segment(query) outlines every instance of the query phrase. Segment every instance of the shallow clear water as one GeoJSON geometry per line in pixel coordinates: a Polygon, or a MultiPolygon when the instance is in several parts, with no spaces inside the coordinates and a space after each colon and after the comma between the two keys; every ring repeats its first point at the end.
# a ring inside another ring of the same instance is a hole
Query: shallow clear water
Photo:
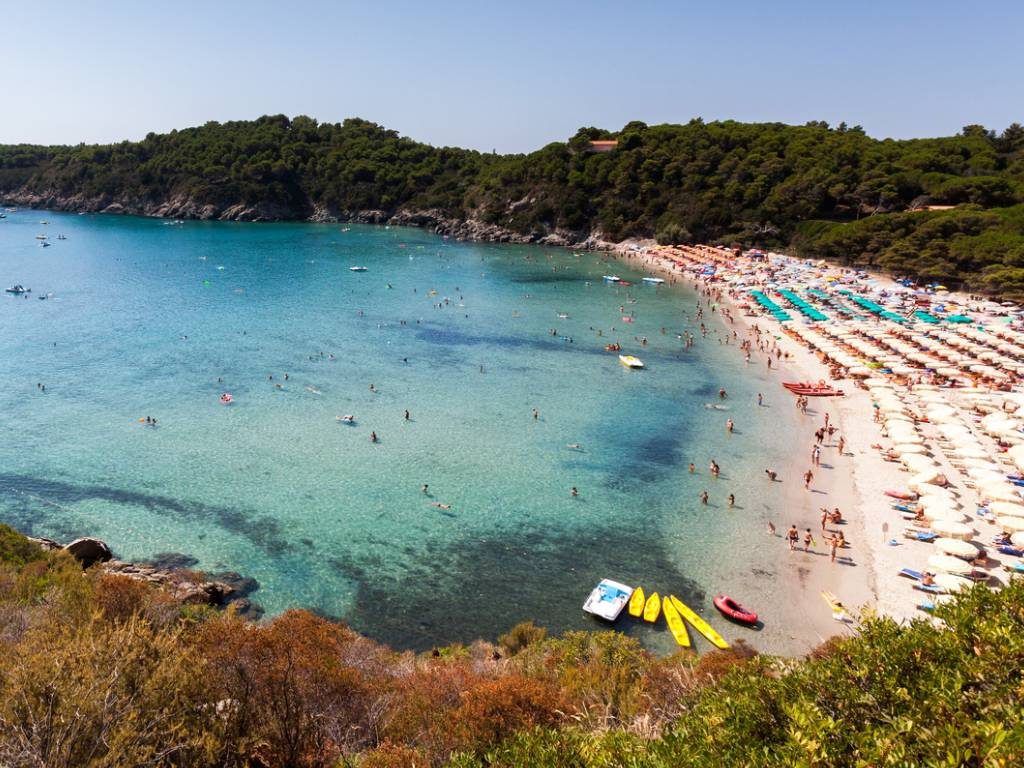
{"type": "MultiPolygon", "coordinates": [[[[24,530],[61,539],[87,534],[105,538],[125,560],[178,551],[198,558],[200,569],[237,570],[260,581],[252,597],[272,613],[297,604],[343,618],[359,630],[398,647],[422,648],[497,634],[528,617],[554,631],[595,626],[579,609],[588,592],[602,576],[678,595],[711,617],[710,596],[724,587],[773,604],[782,624],[786,600],[769,594],[776,547],[764,545],[764,521],[780,503],[780,492],[764,483],[763,468],[780,464],[794,416],[773,382],[716,339],[723,326],[712,315],[708,339],[700,341],[694,293],[678,287],[606,286],[600,277],[610,271],[639,281],[628,267],[564,250],[457,243],[415,229],[303,224],[165,223],[157,220],[20,211],[0,222],[0,282],[32,287],[32,298],[0,296],[0,424],[0,519],[24,530]],[[628,371],[603,346],[615,340],[647,363],[646,371],[628,371]],[[708,408],[723,383],[729,391],[728,412],[708,408]],[[687,351],[675,334],[687,328],[699,337],[687,351]],[[776,408],[756,408],[757,390],[764,389],[776,408]],[[724,471],[716,482],[705,471],[712,457],[724,471]],[[339,414],[355,414],[354,427],[335,422],[339,414]],[[737,435],[726,435],[725,417],[736,419],[737,435]],[[698,503],[701,488],[712,491],[711,506],[698,503]],[[138,423],[147,414],[160,420],[156,429],[138,423]],[[737,510],[725,508],[729,491],[737,495],[737,510]],[[54,247],[39,247],[39,233],[47,233],[54,247]],[[235,395],[229,407],[218,402],[224,391],[235,395]]],[[[629,626],[653,647],[668,649],[667,633],[629,626]]],[[[787,640],[769,628],[755,644],[784,649],[787,640]]]]}

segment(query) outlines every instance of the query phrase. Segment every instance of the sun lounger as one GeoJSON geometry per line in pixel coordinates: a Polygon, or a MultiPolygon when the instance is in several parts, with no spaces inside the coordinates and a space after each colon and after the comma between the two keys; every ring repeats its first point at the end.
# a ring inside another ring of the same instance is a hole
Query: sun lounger
{"type": "Polygon", "coordinates": [[[907,568],[900,569],[899,575],[905,577],[913,579],[919,581],[923,578],[923,574],[921,572],[907,568]]]}

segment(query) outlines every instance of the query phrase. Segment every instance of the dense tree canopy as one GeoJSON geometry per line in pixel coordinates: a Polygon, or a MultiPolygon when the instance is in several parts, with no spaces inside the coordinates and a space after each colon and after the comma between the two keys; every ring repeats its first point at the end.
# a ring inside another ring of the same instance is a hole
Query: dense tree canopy
{"type": "Polygon", "coordinates": [[[967,125],[958,136],[900,141],[872,139],[858,126],[746,124],[731,121],[650,126],[633,121],[617,132],[582,127],[575,136],[526,155],[499,155],[425,145],[358,118],[330,125],[306,117],[266,116],[254,121],[215,123],[114,145],[62,147],[0,146],[0,193],[20,192],[155,204],[177,197],[215,206],[270,204],[284,217],[303,218],[320,209],[343,218],[369,209],[389,216],[399,211],[433,210],[445,217],[478,220],[521,235],[541,237],[558,229],[580,241],[593,232],[614,241],[632,237],[771,245],[796,244],[808,254],[869,262],[954,283],[981,274],[971,288],[1020,290],[1016,256],[999,251],[998,237],[978,238],[981,231],[998,230],[1011,246],[1024,236],[1018,213],[997,213],[999,224],[976,213],[1024,204],[1024,127],[1015,123],[1000,134],[978,125],[967,125]],[[954,215],[889,220],[889,216],[931,206],[966,206],[954,215]],[[870,243],[876,230],[910,232],[916,232],[912,243],[895,236],[882,248],[870,243]],[[591,139],[617,139],[614,152],[588,152],[591,139]],[[854,224],[846,230],[806,224],[812,221],[854,224]],[[923,245],[925,253],[920,272],[909,254],[923,245]],[[963,235],[957,247],[939,242],[946,234],[963,235]],[[869,241],[846,252],[844,239],[869,241]]]}

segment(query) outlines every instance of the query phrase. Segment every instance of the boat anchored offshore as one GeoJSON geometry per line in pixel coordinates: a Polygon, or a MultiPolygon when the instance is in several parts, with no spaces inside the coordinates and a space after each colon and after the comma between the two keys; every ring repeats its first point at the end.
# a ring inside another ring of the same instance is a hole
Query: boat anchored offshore
{"type": "Polygon", "coordinates": [[[643,362],[637,357],[630,355],[619,355],[619,361],[624,366],[631,369],[642,369],[645,367],[643,362]]]}
{"type": "Polygon", "coordinates": [[[656,285],[664,283],[665,281],[664,279],[655,277],[644,277],[641,281],[648,284],[652,284],[656,285]]]}
{"type": "Polygon", "coordinates": [[[351,266],[349,269],[354,272],[365,272],[367,271],[367,267],[363,266],[351,266]]]}
{"type": "Polygon", "coordinates": [[[26,289],[20,284],[16,284],[4,290],[6,292],[11,294],[20,295],[31,291],[31,289],[26,289]]]}
{"type": "Polygon", "coordinates": [[[603,579],[591,593],[583,605],[584,611],[598,617],[611,622],[615,621],[626,607],[633,592],[633,588],[609,579],[603,579]]]}
{"type": "Polygon", "coordinates": [[[604,275],[603,278],[605,281],[615,283],[620,282],[621,279],[615,275],[604,275]]]}

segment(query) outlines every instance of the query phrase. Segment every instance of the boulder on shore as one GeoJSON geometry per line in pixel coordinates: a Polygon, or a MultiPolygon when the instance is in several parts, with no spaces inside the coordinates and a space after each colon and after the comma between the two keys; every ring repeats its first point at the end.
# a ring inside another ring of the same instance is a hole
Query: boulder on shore
{"type": "Polygon", "coordinates": [[[89,537],[76,539],[62,548],[81,563],[83,567],[87,568],[99,562],[106,562],[112,559],[113,554],[109,546],[101,540],[89,537]]]}

